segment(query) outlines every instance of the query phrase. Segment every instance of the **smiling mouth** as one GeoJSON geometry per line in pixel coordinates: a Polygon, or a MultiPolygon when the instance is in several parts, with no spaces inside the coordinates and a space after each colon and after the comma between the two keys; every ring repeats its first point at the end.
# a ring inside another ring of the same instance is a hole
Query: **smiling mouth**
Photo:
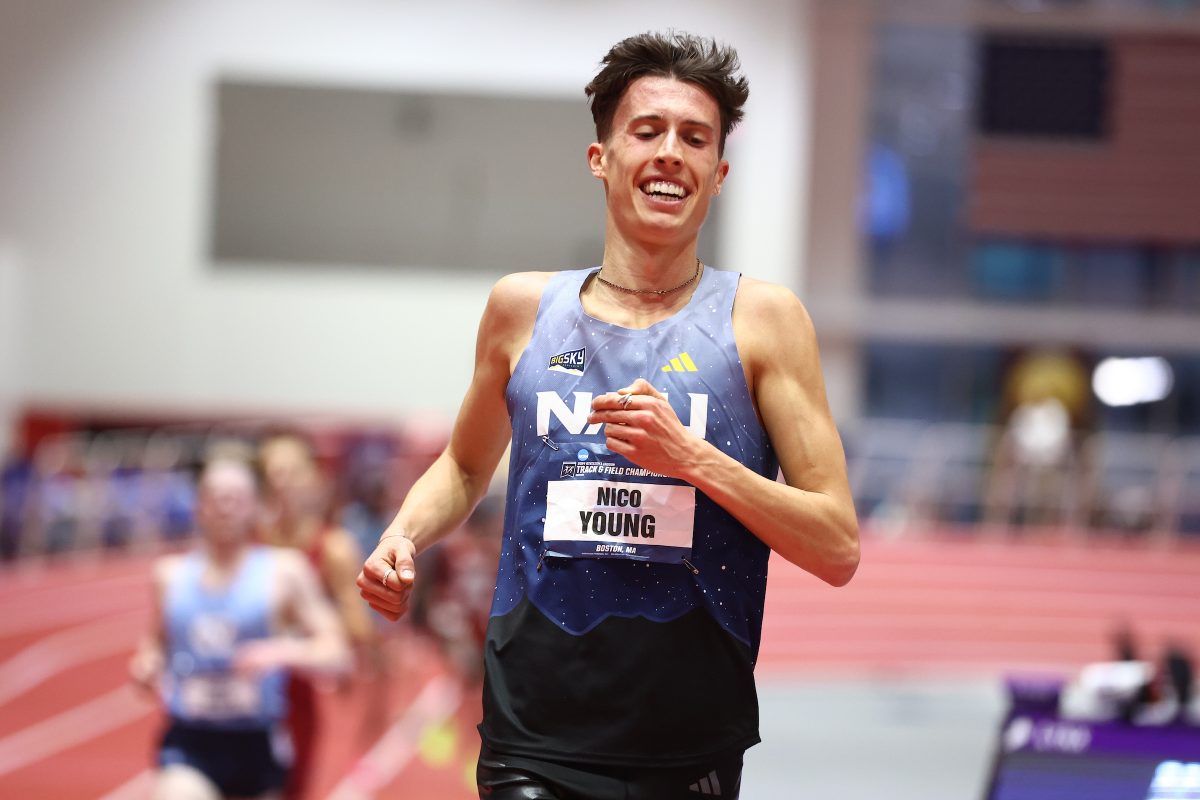
{"type": "Polygon", "coordinates": [[[656,199],[672,201],[682,200],[687,197],[689,193],[683,186],[669,181],[657,180],[653,180],[643,183],[640,187],[641,191],[648,196],[656,199]]]}

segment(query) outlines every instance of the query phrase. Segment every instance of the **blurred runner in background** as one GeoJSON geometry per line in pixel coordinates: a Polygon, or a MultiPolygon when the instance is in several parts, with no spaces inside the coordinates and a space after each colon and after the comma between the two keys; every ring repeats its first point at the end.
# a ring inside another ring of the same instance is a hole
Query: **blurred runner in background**
{"type": "Polygon", "coordinates": [[[255,474],[247,462],[223,455],[208,464],[201,475],[196,516],[201,539],[193,552],[161,558],[154,567],[154,612],[151,627],[130,663],[135,682],[160,693],[169,718],[158,756],[159,770],[153,794],[155,800],[233,797],[278,798],[284,786],[292,759],[290,741],[283,724],[288,714],[286,680],[293,671],[347,672],[351,659],[335,612],[323,596],[310,566],[295,552],[253,543],[252,538],[260,510],[255,474]]]}
{"type": "MultiPolygon", "coordinates": [[[[377,680],[384,669],[378,632],[354,583],[362,559],[353,535],[330,521],[330,495],[318,464],[311,439],[294,430],[278,430],[265,435],[258,444],[258,463],[264,483],[264,491],[267,513],[261,536],[266,543],[301,551],[316,571],[326,596],[332,601],[356,654],[356,676],[371,683],[374,689],[363,693],[361,736],[366,740],[382,733],[388,708],[387,681],[377,680]]],[[[320,726],[316,687],[309,677],[295,673],[289,682],[288,693],[292,709],[291,728],[296,760],[286,795],[290,798],[305,798],[320,726]]]]}

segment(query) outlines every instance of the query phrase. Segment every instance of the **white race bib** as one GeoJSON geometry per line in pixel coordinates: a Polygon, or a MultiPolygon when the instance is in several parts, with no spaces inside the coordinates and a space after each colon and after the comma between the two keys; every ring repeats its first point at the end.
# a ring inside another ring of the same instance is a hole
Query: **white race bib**
{"type": "Polygon", "coordinates": [[[259,679],[249,677],[221,674],[189,676],[181,679],[180,696],[182,710],[192,719],[219,720],[255,716],[262,711],[262,698],[259,679]]]}
{"type": "Polygon", "coordinates": [[[591,480],[549,481],[544,540],[553,554],[580,557],[609,557],[677,563],[690,556],[693,539],[695,503],[695,488],[687,485],[643,483],[591,480]]]}

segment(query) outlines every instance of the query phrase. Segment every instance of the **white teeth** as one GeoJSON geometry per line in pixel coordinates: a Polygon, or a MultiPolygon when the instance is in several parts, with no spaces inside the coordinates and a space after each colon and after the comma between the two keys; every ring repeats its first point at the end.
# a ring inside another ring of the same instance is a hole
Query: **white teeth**
{"type": "Polygon", "coordinates": [[[664,194],[681,198],[686,195],[685,189],[677,184],[665,181],[650,181],[642,186],[642,190],[648,194],[664,194]]]}

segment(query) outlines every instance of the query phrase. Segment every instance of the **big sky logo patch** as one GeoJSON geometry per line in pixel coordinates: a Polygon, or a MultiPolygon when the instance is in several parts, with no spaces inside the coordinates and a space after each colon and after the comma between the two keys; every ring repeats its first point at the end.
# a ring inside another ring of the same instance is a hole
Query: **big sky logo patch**
{"type": "Polygon", "coordinates": [[[586,347],[575,350],[569,351],[554,355],[549,359],[548,370],[561,372],[573,375],[580,376],[584,375],[586,347]]]}

